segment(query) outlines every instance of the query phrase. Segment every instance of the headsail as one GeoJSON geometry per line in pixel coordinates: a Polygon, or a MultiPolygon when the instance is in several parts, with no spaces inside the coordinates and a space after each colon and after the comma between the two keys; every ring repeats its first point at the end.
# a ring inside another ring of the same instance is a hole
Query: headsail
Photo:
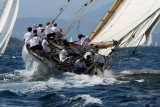
{"type": "MultiPolygon", "coordinates": [[[[111,18],[110,19],[103,27],[99,32],[94,38],[91,38],[91,43],[98,42],[105,42],[115,40],[120,40],[120,42],[119,46],[122,47],[130,47],[139,45],[145,42],[148,37],[149,36],[145,34],[157,19],[159,17],[160,11],[160,0],[120,0],[116,0],[116,2],[121,1],[121,2],[111,18]]],[[[111,49],[103,49],[99,52],[103,55],[108,55],[111,51],[111,49]]]]}
{"type": "Polygon", "coordinates": [[[18,12],[19,4],[19,0],[5,0],[5,1],[0,17],[0,52],[3,53],[4,53],[5,50],[7,46],[8,42],[10,38],[10,36],[12,32],[17,16],[18,12]]]}

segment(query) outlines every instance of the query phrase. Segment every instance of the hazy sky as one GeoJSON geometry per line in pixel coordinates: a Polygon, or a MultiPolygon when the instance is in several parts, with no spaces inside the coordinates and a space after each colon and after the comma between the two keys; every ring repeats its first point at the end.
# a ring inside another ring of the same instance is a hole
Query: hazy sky
{"type": "MultiPolygon", "coordinates": [[[[57,13],[57,9],[59,9],[68,1],[66,0],[20,0],[20,6],[19,11],[18,18],[31,17],[52,17],[55,13],[56,11],[57,13]]],[[[74,9],[74,8],[82,6],[83,4],[89,1],[90,0],[71,0],[70,3],[65,11],[66,15],[68,11],[71,11],[68,9],[74,9]]],[[[114,3],[112,2],[116,0],[92,0],[97,3],[96,4],[93,8],[93,10],[102,7],[111,3],[114,3]]],[[[5,0],[0,0],[0,7],[1,9],[5,0]]],[[[62,16],[63,18],[63,15],[62,16]]]]}

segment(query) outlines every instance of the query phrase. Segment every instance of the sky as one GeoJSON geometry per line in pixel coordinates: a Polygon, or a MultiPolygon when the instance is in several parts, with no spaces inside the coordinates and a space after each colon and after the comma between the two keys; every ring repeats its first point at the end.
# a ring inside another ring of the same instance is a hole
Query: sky
{"type": "MultiPolygon", "coordinates": [[[[91,0],[71,0],[69,1],[71,2],[67,3],[68,0],[18,0],[20,1],[19,6],[19,10],[18,14],[17,19],[28,18],[30,19],[34,17],[37,18],[44,18],[51,19],[58,11],[59,13],[60,8],[62,8],[66,3],[68,4],[67,7],[62,14],[57,18],[59,19],[66,20],[64,21],[68,21],[71,19],[69,18],[74,18],[74,16],[73,17],[71,16],[76,14],[73,14],[81,7],[86,3],[90,1],[91,0]]],[[[97,20],[97,16],[99,20],[96,22],[98,23],[107,11],[110,6],[116,0],[93,0],[93,1],[89,8],[90,8],[91,13],[86,15],[89,15],[85,18],[83,18],[83,21],[94,20],[94,21],[97,20]],[[96,12],[94,11],[95,9],[96,11],[96,12]],[[103,10],[101,11],[99,11],[99,10],[103,10]],[[98,10],[97,12],[97,8],[98,10]]],[[[25,26],[30,26],[31,25],[27,25],[29,23],[26,23],[26,25],[16,25],[15,23],[15,28],[19,29],[25,27],[24,29],[27,27],[25,26]],[[20,28],[18,27],[20,26],[20,28]]],[[[20,34],[22,31],[20,33],[16,30],[15,31],[14,29],[12,34],[16,36],[18,35],[18,38],[22,36],[19,36],[24,34],[20,34]]],[[[0,11],[2,8],[5,0],[0,0],[0,11]]],[[[93,26],[92,30],[94,29],[96,25],[94,26],[93,26]]],[[[83,23],[82,21],[81,19],[81,23],[83,23]]],[[[32,22],[32,23],[36,24],[33,22],[32,22]]],[[[26,19],[22,19],[24,20],[26,19]]],[[[47,21],[49,21],[48,19],[47,21]]],[[[89,31],[88,29],[87,31],[89,31]]]]}
{"type": "MultiPolygon", "coordinates": [[[[66,0],[20,0],[19,11],[18,18],[35,17],[53,17],[53,15],[68,1],[66,0]]],[[[79,6],[81,6],[85,3],[89,1],[90,0],[71,0],[67,8],[64,13],[66,13],[60,17],[65,17],[65,15],[69,12],[71,8],[73,9],[79,6]]],[[[114,3],[112,2],[116,0],[92,0],[97,3],[96,4],[93,8],[94,9],[92,10],[97,9],[106,5],[110,3],[114,3]]],[[[0,9],[1,9],[5,0],[0,0],[0,9]]]]}

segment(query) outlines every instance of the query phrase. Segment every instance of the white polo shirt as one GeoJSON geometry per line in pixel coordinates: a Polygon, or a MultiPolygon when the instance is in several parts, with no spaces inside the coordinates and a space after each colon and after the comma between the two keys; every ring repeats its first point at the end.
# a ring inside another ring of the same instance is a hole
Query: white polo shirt
{"type": "Polygon", "coordinates": [[[45,36],[45,32],[44,31],[42,32],[38,32],[37,35],[41,38],[43,38],[45,36]]]}
{"type": "Polygon", "coordinates": [[[47,53],[51,51],[51,49],[50,49],[48,41],[44,39],[42,42],[43,50],[47,53]]]}
{"type": "Polygon", "coordinates": [[[87,36],[82,38],[81,37],[81,41],[80,45],[83,45],[84,41],[88,38],[87,36]]]}
{"type": "Polygon", "coordinates": [[[79,58],[75,63],[74,66],[74,67],[79,68],[87,68],[86,65],[84,61],[81,62],[79,58]]]}
{"type": "Polygon", "coordinates": [[[40,41],[41,43],[41,39],[38,37],[33,37],[30,41],[30,47],[36,46],[37,44],[38,46],[40,41]]]}
{"type": "Polygon", "coordinates": [[[59,57],[60,61],[64,62],[64,61],[66,58],[68,54],[68,52],[64,49],[60,52],[59,57]]]}
{"type": "Polygon", "coordinates": [[[53,32],[57,33],[58,29],[58,28],[53,26],[52,28],[52,32],[53,32]]]}
{"type": "Polygon", "coordinates": [[[76,44],[83,45],[84,41],[89,37],[85,36],[87,37],[83,37],[79,40],[77,40],[79,41],[75,43],[78,43],[76,44]]]}
{"type": "Polygon", "coordinates": [[[27,32],[24,36],[25,41],[25,45],[28,45],[30,40],[33,38],[34,34],[31,32],[27,32]]]}
{"type": "Polygon", "coordinates": [[[50,28],[51,25],[47,25],[49,26],[46,26],[45,34],[47,37],[48,34],[53,33],[52,30],[51,26],[50,28]]]}
{"type": "Polygon", "coordinates": [[[38,33],[41,32],[42,27],[38,27],[37,30],[38,33]]]}
{"type": "Polygon", "coordinates": [[[100,63],[105,63],[105,60],[103,56],[99,54],[95,53],[94,57],[94,61],[100,63]]]}

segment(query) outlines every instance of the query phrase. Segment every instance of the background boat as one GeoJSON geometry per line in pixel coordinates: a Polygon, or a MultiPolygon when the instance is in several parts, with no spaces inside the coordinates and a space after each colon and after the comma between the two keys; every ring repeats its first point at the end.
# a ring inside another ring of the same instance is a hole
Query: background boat
{"type": "Polygon", "coordinates": [[[0,15],[0,26],[1,24],[0,29],[0,53],[2,53],[3,54],[6,48],[10,38],[15,22],[17,17],[19,5],[19,0],[5,0],[3,8],[0,15]]]}

